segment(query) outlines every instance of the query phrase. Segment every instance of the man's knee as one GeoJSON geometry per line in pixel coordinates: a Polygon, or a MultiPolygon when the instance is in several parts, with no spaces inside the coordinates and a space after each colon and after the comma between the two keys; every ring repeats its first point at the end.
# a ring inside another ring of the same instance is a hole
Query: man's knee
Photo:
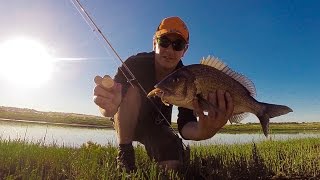
{"type": "Polygon", "coordinates": [[[117,114],[119,119],[119,113],[121,118],[128,119],[137,118],[141,105],[141,95],[138,87],[135,86],[135,87],[130,86],[123,97],[117,114]]]}
{"type": "Polygon", "coordinates": [[[130,86],[123,97],[119,108],[117,113],[115,114],[114,119],[114,127],[118,135],[119,141],[119,143],[127,143],[132,141],[135,131],[138,120],[139,112],[141,104],[141,97],[140,92],[138,87],[134,87],[130,86]]]}
{"type": "Polygon", "coordinates": [[[141,96],[139,88],[137,86],[131,87],[133,86],[130,86],[123,97],[122,103],[123,102],[127,103],[131,103],[140,104],[141,102],[141,96]]]}

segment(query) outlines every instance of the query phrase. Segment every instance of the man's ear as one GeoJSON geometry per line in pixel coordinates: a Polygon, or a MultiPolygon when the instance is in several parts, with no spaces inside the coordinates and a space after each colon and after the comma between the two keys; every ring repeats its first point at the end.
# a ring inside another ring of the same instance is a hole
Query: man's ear
{"type": "Polygon", "coordinates": [[[187,44],[184,51],[186,52],[188,50],[189,44],[187,44]]]}
{"type": "Polygon", "coordinates": [[[155,39],[154,41],[153,39],[153,51],[155,51],[156,43],[155,39]]]}
{"type": "Polygon", "coordinates": [[[182,57],[183,57],[188,49],[189,45],[187,44],[184,50],[182,57]]]}
{"type": "Polygon", "coordinates": [[[153,51],[155,51],[156,43],[156,37],[154,35],[153,40],[153,51]]]}

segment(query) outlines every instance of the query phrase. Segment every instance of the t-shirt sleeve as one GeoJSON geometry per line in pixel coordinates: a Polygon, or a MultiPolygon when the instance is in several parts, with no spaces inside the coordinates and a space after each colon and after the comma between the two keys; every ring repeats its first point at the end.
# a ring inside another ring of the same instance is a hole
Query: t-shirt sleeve
{"type": "Polygon", "coordinates": [[[180,134],[182,138],[187,139],[182,135],[181,131],[184,126],[185,125],[190,122],[197,122],[197,118],[195,116],[193,112],[194,111],[186,108],[180,107],[178,107],[178,112],[179,110],[177,122],[178,126],[178,129],[180,134]]]}

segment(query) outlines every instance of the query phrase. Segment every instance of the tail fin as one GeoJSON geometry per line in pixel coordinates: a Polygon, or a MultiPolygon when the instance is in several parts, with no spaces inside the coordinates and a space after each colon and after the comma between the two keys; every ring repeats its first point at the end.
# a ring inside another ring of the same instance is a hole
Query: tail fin
{"type": "Polygon", "coordinates": [[[292,109],[288,107],[283,105],[270,104],[264,103],[260,103],[265,106],[264,111],[259,115],[258,116],[260,122],[263,130],[263,132],[266,137],[268,136],[269,126],[269,119],[275,117],[283,115],[293,111],[292,109]]]}

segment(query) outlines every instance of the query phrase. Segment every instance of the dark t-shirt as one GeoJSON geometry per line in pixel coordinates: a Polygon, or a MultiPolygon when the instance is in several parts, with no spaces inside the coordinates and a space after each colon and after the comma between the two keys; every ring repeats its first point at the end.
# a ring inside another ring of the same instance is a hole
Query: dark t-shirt
{"type": "MultiPolygon", "coordinates": [[[[131,82],[139,87],[138,82],[142,86],[146,93],[147,93],[154,89],[156,83],[155,70],[155,55],[153,51],[148,53],[140,53],[134,56],[129,57],[124,63],[125,63],[137,80],[131,82]]],[[[141,108],[140,108],[138,124],[146,127],[149,125],[160,124],[158,125],[169,125],[162,117],[157,108],[159,109],[169,122],[171,124],[172,105],[168,106],[164,105],[158,97],[149,99],[145,93],[140,88],[141,96],[141,108]],[[162,122],[159,124],[159,119],[162,122]]],[[[183,126],[187,123],[191,121],[198,121],[194,115],[192,110],[180,107],[178,107],[178,111],[179,109],[177,124],[178,122],[178,129],[181,135],[181,130],[183,126]]],[[[115,81],[122,84],[122,96],[126,93],[128,88],[131,86],[126,77],[132,79],[129,73],[123,65],[119,69],[115,76],[115,81]]],[[[175,69],[177,69],[183,66],[182,60],[180,61],[175,69]]]]}

